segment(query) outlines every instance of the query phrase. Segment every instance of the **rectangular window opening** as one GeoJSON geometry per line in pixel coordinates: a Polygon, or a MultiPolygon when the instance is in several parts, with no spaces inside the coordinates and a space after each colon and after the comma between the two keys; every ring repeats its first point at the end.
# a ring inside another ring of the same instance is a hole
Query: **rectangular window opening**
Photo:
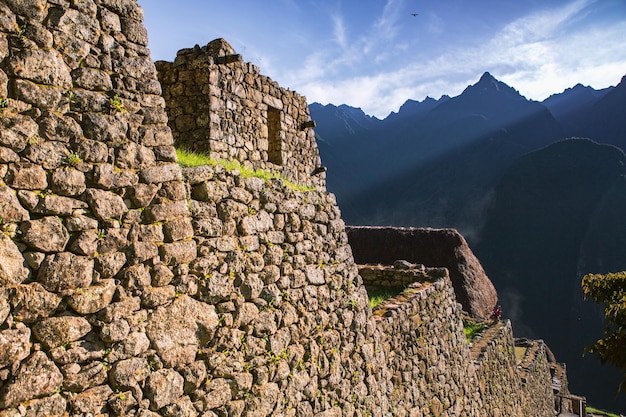
{"type": "Polygon", "coordinates": [[[268,107],[267,115],[268,131],[268,156],[269,162],[278,165],[283,165],[282,150],[282,145],[280,131],[281,130],[280,113],[278,109],[272,107],[268,107]]]}

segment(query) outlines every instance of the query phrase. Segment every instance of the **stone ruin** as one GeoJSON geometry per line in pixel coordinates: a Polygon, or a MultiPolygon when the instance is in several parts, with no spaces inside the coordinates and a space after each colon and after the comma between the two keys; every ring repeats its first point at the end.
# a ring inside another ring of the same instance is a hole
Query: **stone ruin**
{"type": "Polygon", "coordinates": [[[175,64],[158,64],[166,91],[164,100],[155,65],[151,60],[142,10],[134,0],[3,0],[0,9],[0,417],[35,416],[324,416],[553,416],[554,399],[545,351],[539,344],[525,360],[525,374],[517,367],[509,323],[501,323],[475,356],[463,333],[462,308],[456,300],[447,269],[429,267],[414,272],[402,295],[372,310],[334,197],[323,188],[324,177],[313,175],[320,166],[304,98],[279,88],[239,59],[223,40],[181,52],[175,64]],[[267,180],[226,170],[220,165],[182,169],[177,163],[170,121],[181,145],[222,158],[238,158],[258,168],[278,170],[293,181],[316,186],[302,192],[280,179],[267,180]],[[194,91],[192,77],[197,83],[198,115],[189,112],[175,97],[194,91]],[[281,143],[272,145],[270,129],[276,129],[281,143]]]}
{"type": "Polygon", "coordinates": [[[285,177],[299,183],[325,187],[325,170],[321,165],[313,130],[314,123],[311,119],[305,97],[281,87],[266,76],[260,74],[258,67],[244,61],[224,39],[217,39],[202,47],[196,47],[179,51],[173,63],[162,61],[156,63],[167,104],[167,110],[176,146],[193,151],[204,153],[214,158],[226,160],[234,159],[255,169],[265,169],[282,173],[285,177]]]}

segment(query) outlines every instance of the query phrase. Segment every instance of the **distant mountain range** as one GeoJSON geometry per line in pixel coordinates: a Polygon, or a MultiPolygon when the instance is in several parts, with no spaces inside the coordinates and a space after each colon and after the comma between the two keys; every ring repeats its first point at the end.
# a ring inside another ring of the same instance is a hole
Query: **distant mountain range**
{"type": "Polygon", "coordinates": [[[367,115],[359,108],[311,103],[310,112],[317,124],[316,133],[322,161],[328,168],[328,189],[336,194],[344,218],[348,224],[446,227],[456,227],[467,239],[497,288],[507,315],[513,319],[516,334],[545,339],[559,360],[567,362],[572,390],[588,397],[591,403],[626,413],[626,395],[616,400],[612,395],[620,377],[614,368],[602,367],[596,357],[581,358],[583,348],[601,335],[603,323],[600,307],[581,298],[580,279],[587,272],[604,272],[626,270],[626,169],[626,76],[617,86],[599,90],[579,84],[541,102],[528,100],[513,88],[485,73],[476,84],[469,86],[457,97],[426,98],[422,101],[408,100],[398,111],[381,120],[367,115]]]}

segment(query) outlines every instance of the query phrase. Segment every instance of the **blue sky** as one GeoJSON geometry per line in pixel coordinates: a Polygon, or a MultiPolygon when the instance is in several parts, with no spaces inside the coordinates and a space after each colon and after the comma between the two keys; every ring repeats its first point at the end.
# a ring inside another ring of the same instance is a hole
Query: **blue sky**
{"type": "Polygon", "coordinates": [[[400,107],[407,99],[422,100],[427,96],[438,98],[443,94],[458,95],[467,85],[475,83],[485,70],[515,88],[528,99],[541,100],[578,83],[598,88],[616,85],[626,73],[626,0],[261,0],[138,0],[144,11],[153,60],[173,60],[179,49],[205,44],[216,38],[225,38],[245,60],[258,65],[263,73],[279,83],[306,96],[309,102],[344,104],[361,108],[368,114],[383,118],[400,107]]]}

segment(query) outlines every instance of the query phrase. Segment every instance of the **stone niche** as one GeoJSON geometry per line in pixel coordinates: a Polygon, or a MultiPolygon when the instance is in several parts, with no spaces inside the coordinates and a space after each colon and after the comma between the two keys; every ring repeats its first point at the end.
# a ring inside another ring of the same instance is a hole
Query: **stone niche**
{"type": "Polygon", "coordinates": [[[215,159],[236,160],[251,168],[281,172],[289,180],[308,185],[325,186],[325,171],[322,167],[318,153],[306,98],[295,92],[283,88],[266,76],[260,74],[257,66],[245,62],[224,39],[217,39],[204,46],[179,50],[175,62],[160,61],[156,64],[166,103],[170,126],[177,146],[196,152],[204,153],[215,159]]]}

